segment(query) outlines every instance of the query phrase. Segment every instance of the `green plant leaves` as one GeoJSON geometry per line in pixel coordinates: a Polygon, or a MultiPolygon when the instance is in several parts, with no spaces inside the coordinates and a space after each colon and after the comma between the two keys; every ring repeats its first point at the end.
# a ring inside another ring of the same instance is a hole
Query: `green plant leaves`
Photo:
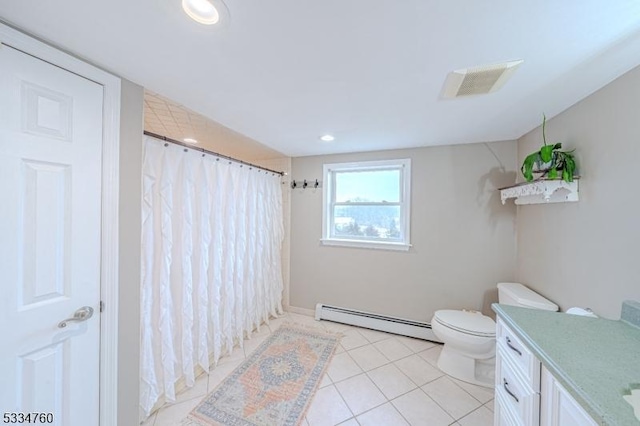
{"type": "Polygon", "coordinates": [[[540,152],[540,157],[544,163],[546,163],[551,162],[553,154],[553,152],[555,148],[553,145],[545,145],[540,149],[539,154],[540,152]]]}
{"type": "Polygon", "coordinates": [[[524,178],[528,181],[533,181],[533,165],[540,161],[540,152],[534,152],[526,157],[521,168],[521,172],[523,173],[524,178]]]}
{"type": "MultiPolygon", "coordinates": [[[[538,171],[543,164],[546,168],[546,177],[550,179],[556,179],[560,177],[567,182],[572,182],[576,167],[573,151],[546,150],[545,148],[552,148],[551,144],[542,147],[540,151],[534,152],[526,157],[521,168],[524,178],[528,181],[534,180],[533,174],[534,170],[535,165],[538,171]],[[543,152],[546,157],[550,160],[544,161],[543,152]]],[[[554,145],[558,146],[559,144],[554,145]]]]}
{"type": "Polygon", "coordinates": [[[566,182],[572,182],[576,166],[575,161],[572,152],[563,152],[564,161],[563,178],[566,182]],[[567,174],[567,178],[565,178],[564,172],[568,173],[567,174]]]}
{"type": "Polygon", "coordinates": [[[575,159],[573,154],[574,150],[568,151],[561,151],[562,143],[556,143],[553,145],[548,145],[546,139],[546,117],[543,113],[542,133],[544,144],[540,150],[529,155],[525,159],[521,167],[521,171],[525,179],[528,181],[534,180],[533,174],[535,165],[537,171],[542,172],[541,167],[545,167],[546,177],[550,179],[556,179],[560,176],[565,182],[572,182],[576,167],[575,159]]]}

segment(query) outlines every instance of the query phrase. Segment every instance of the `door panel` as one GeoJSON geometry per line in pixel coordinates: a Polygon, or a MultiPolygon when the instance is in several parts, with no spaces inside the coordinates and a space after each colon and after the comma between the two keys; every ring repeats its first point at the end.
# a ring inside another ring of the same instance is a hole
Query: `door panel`
{"type": "Polygon", "coordinates": [[[0,222],[0,275],[4,294],[0,301],[0,330],[4,340],[0,350],[0,412],[52,412],[58,425],[97,425],[99,416],[99,359],[100,327],[99,314],[83,322],[71,322],[64,328],[57,327],[60,321],[72,317],[79,307],[89,306],[99,313],[100,285],[102,127],[103,86],[7,46],[3,44],[0,48],[0,222]]]}
{"type": "Polygon", "coordinates": [[[70,268],[71,254],[69,249],[71,225],[70,223],[71,213],[70,197],[71,193],[71,166],[64,164],[56,164],[23,160],[21,166],[21,175],[19,180],[22,185],[19,195],[23,198],[22,207],[22,227],[24,231],[21,242],[23,262],[22,283],[18,290],[18,310],[34,309],[44,302],[51,303],[58,299],[69,297],[71,272],[70,268]],[[27,243],[34,240],[35,244],[27,243]]]}
{"type": "Polygon", "coordinates": [[[68,371],[65,367],[65,358],[68,359],[68,341],[54,343],[27,354],[18,357],[17,376],[20,382],[20,397],[22,406],[34,407],[33,411],[50,412],[60,415],[64,411],[61,403],[69,401],[62,397],[68,390],[64,388],[65,383],[69,383],[68,371]],[[50,397],[56,395],[55,399],[50,397]]]}

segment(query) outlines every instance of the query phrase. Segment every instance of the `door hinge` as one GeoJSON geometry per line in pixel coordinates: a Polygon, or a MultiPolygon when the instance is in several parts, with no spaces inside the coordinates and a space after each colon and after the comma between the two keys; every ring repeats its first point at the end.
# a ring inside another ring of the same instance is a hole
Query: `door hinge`
{"type": "Polygon", "coordinates": [[[100,301],[99,306],[99,311],[102,313],[104,309],[104,302],[102,301],[100,301]]]}

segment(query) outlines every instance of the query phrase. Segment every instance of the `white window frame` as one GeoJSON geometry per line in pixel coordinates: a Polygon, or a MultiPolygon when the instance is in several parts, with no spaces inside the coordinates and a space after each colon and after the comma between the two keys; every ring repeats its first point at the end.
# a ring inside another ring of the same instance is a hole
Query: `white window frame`
{"type": "Polygon", "coordinates": [[[411,247],[410,238],[411,164],[411,159],[395,159],[389,160],[343,163],[324,164],[323,169],[324,180],[323,185],[323,214],[321,243],[324,245],[407,251],[411,247]],[[360,203],[356,205],[399,205],[401,222],[399,228],[401,236],[400,241],[386,241],[378,239],[356,238],[344,238],[331,236],[334,221],[333,214],[334,210],[336,189],[335,174],[341,172],[360,171],[395,170],[400,170],[400,203],[360,203]]]}

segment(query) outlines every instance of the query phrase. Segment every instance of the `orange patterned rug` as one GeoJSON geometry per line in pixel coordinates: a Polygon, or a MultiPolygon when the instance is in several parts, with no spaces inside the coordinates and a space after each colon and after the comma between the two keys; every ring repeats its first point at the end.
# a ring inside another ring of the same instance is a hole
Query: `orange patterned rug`
{"type": "Polygon", "coordinates": [[[340,335],[310,328],[284,324],[270,336],[210,394],[196,407],[182,423],[183,426],[295,426],[300,424],[326,370],[340,340],[340,335]]]}

